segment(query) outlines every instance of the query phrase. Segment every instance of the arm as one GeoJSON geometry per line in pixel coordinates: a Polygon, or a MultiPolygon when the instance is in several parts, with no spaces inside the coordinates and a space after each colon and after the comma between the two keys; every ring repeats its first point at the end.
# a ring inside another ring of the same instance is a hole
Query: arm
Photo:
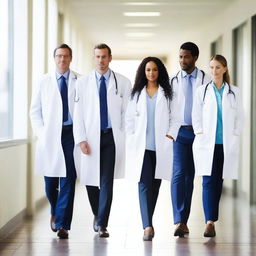
{"type": "Polygon", "coordinates": [[[244,114],[242,102],[240,92],[239,90],[236,90],[235,95],[237,103],[237,113],[235,123],[234,134],[236,135],[240,135],[242,131],[244,118],[244,114]]]}
{"type": "MultiPolygon", "coordinates": [[[[196,89],[195,98],[193,101],[192,116],[192,123],[194,131],[195,134],[199,134],[203,133],[202,115],[202,107],[203,103],[201,99],[202,98],[200,94],[201,94],[201,88],[200,87],[196,89]]],[[[204,87],[205,89],[205,86],[204,87]]]]}
{"type": "MultiPolygon", "coordinates": [[[[83,108],[85,107],[84,105],[82,92],[83,92],[84,83],[79,78],[76,84],[76,99],[74,105],[73,125],[73,129],[75,144],[78,145],[82,142],[87,142],[86,131],[84,124],[84,117],[83,108]]],[[[85,148],[85,144],[82,145],[84,145],[83,148],[85,148]]]]}
{"type": "Polygon", "coordinates": [[[128,103],[125,115],[125,130],[126,134],[133,134],[135,131],[135,124],[136,100],[136,96],[138,95],[135,95],[132,101],[131,97],[128,103]]]}
{"type": "Polygon", "coordinates": [[[122,97],[123,97],[122,101],[121,114],[121,130],[124,130],[125,128],[125,115],[127,108],[128,103],[130,98],[131,90],[132,87],[130,81],[127,79],[126,83],[124,87],[124,91],[122,97]]]}
{"type": "Polygon", "coordinates": [[[38,85],[33,91],[32,99],[30,109],[30,116],[32,128],[36,136],[39,137],[43,130],[44,126],[44,124],[42,112],[41,93],[41,83],[38,84],[38,85]]]}
{"type": "Polygon", "coordinates": [[[177,135],[180,127],[181,125],[181,110],[176,91],[173,94],[173,99],[170,101],[168,101],[169,119],[169,129],[167,135],[167,137],[171,139],[176,140],[177,135]]]}

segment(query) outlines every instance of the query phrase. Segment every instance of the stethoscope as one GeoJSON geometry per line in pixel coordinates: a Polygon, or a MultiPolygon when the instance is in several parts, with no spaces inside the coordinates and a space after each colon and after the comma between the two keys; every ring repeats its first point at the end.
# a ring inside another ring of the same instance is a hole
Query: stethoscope
{"type": "MultiPolygon", "coordinates": [[[[173,82],[176,78],[178,84],[179,81],[178,76],[178,74],[182,71],[180,71],[173,77],[172,78],[170,82],[171,86],[173,86],[173,82]]],[[[204,84],[205,72],[202,70],[198,70],[202,72],[202,77],[201,84],[203,85],[204,84]]]]}
{"type": "MultiPolygon", "coordinates": [[[[118,85],[116,76],[114,71],[111,71],[114,77],[115,83],[115,94],[118,95],[118,85]]],[[[74,102],[78,102],[80,98],[79,97],[77,94],[76,90],[75,89],[74,102]]]]}
{"type": "MultiPolygon", "coordinates": [[[[212,81],[210,81],[205,87],[204,91],[203,100],[203,105],[205,103],[205,99],[207,90],[210,83],[211,85],[212,81]]],[[[233,90],[232,92],[231,86],[228,84],[227,83],[228,87],[228,91],[227,95],[230,94],[232,94],[234,97],[235,100],[235,94],[233,90]]]]}

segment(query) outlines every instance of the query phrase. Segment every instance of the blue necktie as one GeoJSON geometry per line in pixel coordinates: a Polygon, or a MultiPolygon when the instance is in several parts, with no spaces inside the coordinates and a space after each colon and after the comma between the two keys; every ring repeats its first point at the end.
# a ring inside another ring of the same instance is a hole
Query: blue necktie
{"type": "Polygon", "coordinates": [[[61,76],[60,87],[60,91],[62,100],[63,112],[63,122],[68,121],[68,91],[65,77],[63,76],[61,76]]]}
{"type": "Polygon", "coordinates": [[[186,76],[187,80],[185,91],[185,103],[184,116],[184,120],[187,125],[192,125],[192,120],[191,116],[193,100],[193,87],[191,79],[192,76],[190,75],[188,75],[186,76]]]}
{"type": "Polygon", "coordinates": [[[101,130],[103,130],[107,128],[108,124],[108,117],[107,100],[107,91],[106,87],[105,78],[104,76],[101,76],[100,81],[100,89],[99,93],[100,99],[100,114],[101,126],[101,130]]]}

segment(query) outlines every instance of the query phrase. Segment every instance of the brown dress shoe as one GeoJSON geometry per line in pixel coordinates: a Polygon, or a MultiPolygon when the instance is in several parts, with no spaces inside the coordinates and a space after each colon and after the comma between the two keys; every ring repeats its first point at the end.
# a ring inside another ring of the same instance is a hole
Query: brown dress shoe
{"type": "Polygon", "coordinates": [[[109,237],[109,234],[106,228],[104,227],[99,227],[98,231],[99,237],[105,238],[109,237]]]}
{"type": "Polygon", "coordinates": [[[174,236],[184,237],[184,235],[189,233],[189,230],[186,224],[184,223],[178,223],[174,232],[174,236]]]}
{"type": "Polygon", "coordinates": [[[204,237],[215,237],[216,235],[214,224],[215,223],[208,223],[207,225],[206,223],[206,228],[204,233],[204,237]]]}
{"type": "Polygon", "coordinates": [[[58,230],[57,236],[61,239],[68,239],[69,233],[68,235],[68,230],[61,228],[58,230]]]}
{"type": "Polygon", "coordinates": [[[50,225],[51,229],[53,232],[57,232],[57,230],[55,224],[56,218],[53,216],[51,216],[50,221],[50,225]]]}
{"type": "Polygon", "coordinates": [[[144,234],[143,237],[143,241],[152,241],[152,240],[154,236],[154,228],[152,227],[148,227],[150,228],[145,228],[144,234]]]}

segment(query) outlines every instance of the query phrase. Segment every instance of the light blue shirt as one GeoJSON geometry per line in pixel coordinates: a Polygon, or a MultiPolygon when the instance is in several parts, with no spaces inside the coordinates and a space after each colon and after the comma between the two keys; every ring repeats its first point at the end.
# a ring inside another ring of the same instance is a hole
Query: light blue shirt
{"type": "MultiPolygon", "coordinates": [[[[69,70],[63,74],[60,74],[60,73],[56,71],[56,77],[58,85],[58,86],[60,92],[61,86],[60,88],[61,84],[61,76],[64,76],[66,81],[67,86],[68,88],[68,82],[69,78],[70,70],[69,70]]],[[[68,116],[68,120],[64,122],[63,123],[64,126],[68,125],[72,125],[73,121],[72,123],[72,119],[69,111],[68,116]]]]}
{"type": "Polygon", "coordinates": [[[215,94],[216,98],[217,106],[217,124],[216,131],[215,144],[223,144],[223,129],[222,112],[222,97],[225,85],[224,82],[222,85],[220,89],[218,90],[214,83],[212,81],[211,84],[214,89],[215,94]]]}
{"type": "MultiPolygon", "coordinates": [[[[106,87],[107,91],[109,87],[109,83],[111,72],[111,71],[109,68],[108,71],[104,74],[103,75],[105,79],[106,87]]],[[[100,81],[101,83],[100,79],[102,75],[96,71],[95,72],[96,78],[98,91],[99,93],[100,87],[100,81]]],[[[111,123],[110,117],[108,112],[108,124],[107,128],[112,128],[111,123]]]]}
{"type": "Polygon", "coordinates": [[[146,139],[146,149],[149,150],[154,151],[156,150],[155,143],[155,110],[157,95],[157,90],[154,95],[151,98],[146,92],[147,110],[147,120],[146,139]]]}
{"type": "MultiPolygon", "coordinates": [[[[182,70],[181,71],[181,83],[183,86],[183,90],[185,98],[185,101],[191,101],[192,99],[192,103],[191,106],[193,105],[193,93],[190,97],[192,98],[188,99],[187,100],[186,87],[187,85],[188,87],[188,76],[191,75],[190,82],[191,80],[192,86],[192,91],[194,92],[196,85],[196,81],[198,70],[196,67],[191,74],[188,74],[186,71],[182,70]]],[[[191,123],[186,123],[185,120],[183,124],[182,122],[182,125],[191,125],[191,123]]],[[[184,117],[185,116],[190,113],[188,113],[184,113],[184,117]]],[[[193,110],[191,108],[191,110],[190,112],[193,110]]],[[[184,110],[185,112],[185,109],[184,110]]]]}

